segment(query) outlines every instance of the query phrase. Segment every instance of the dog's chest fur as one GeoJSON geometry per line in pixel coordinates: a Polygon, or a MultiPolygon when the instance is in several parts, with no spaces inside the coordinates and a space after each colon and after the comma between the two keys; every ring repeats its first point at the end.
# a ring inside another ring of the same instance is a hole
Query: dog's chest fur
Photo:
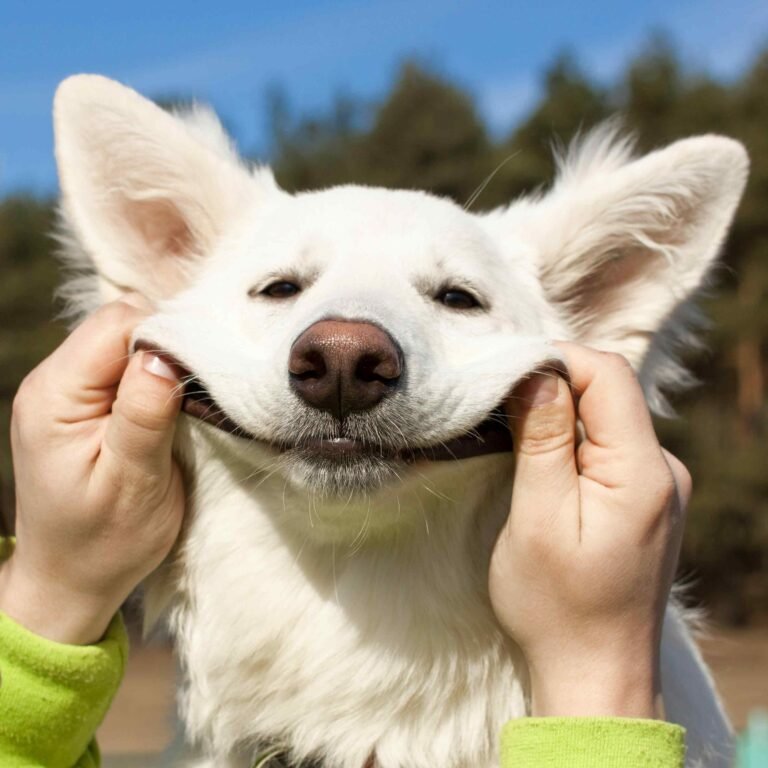
{"type": "MultiPolygon", "coordinates": [[[[177,575],[171,623],[187,678],[182,703],[189,733],[204,742],[216,764],[249,765],[233,756],[239,750],[250,756],[253,743],[285,743],[297,759],[322,758],[322,765],[361,768],[374,751],[378,766],[494,766],[498,733],[505,720],[525,714],[520,654],[494,622],[486,591],[488,551],[494,530],[494,508],[503,509],[508,486],[498,480],[500,458],[471,467],[475,478],[459,504],[426,490],[419,509],[402,504],[398,514],[414,518],[384,535],[380,530],[352,541],[318,543],[315,529],[323,525],[322,512],[305,499],[306,530],[296,526],[282,482],[239,483],[236,471],[194,429],[192,440],[197,487],[177,575]]],[[[151,592],[170,587],[156,583],[151,592]]],[[[364,513],[355,525],[366,526],[364,513]]]]}

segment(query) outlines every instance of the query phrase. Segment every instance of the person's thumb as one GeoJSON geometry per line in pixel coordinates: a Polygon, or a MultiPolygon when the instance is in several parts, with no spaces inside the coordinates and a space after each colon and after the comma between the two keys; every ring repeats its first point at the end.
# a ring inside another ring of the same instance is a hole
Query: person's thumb
{"type": "Polygon", "coordinates": [[[536,373],[520,385],[507,401],[506,408],[513,437],[516,458],[515,481],[515,493],[534,496],[539,505],[551,494],[562,494],[564,489],[576,483],[577,473],[575,453],[575,408],[568,384],[564,379],[554,373],[536,373]]]}
{"type": "Polygon", "coordinates": [[[171,468],[171,448],[175,426],[175,421],[180,409],[183,394],[178,373],[174,365],[153,352],[141,351],[133,356],[120,382],[104,439],[110,450],[117,458],[145,468],[149,475],[163,474],[171,468]]]}

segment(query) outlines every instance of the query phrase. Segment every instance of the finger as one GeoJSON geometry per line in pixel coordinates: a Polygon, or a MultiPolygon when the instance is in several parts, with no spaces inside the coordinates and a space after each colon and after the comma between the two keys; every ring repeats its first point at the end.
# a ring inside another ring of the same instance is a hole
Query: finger
{"type": "Polygon", "coordinates": [[[171,450],[176,418],[181,405],[183,392],[180,386],[179,372],[168,362],[158,355],[150,352],[139,352],[132,357],[119,386],[105,432],[104,443],[110,456],[144,469],[149,476],[156,476],[170,470],[171,450]]]}
{"type": "Polygon", "coordinates": [[[153,303],[141,293],[134,291],[128,291],[120,296],[119,301],[130,305],[147,313],[151,313],[154,309],[153,303]]]}
{"type": "Polygon", "coordinates": [[[114,397],[114,389],[120,381],[127,367],[130,338],[134,329],[147,315],[147,311],[122,301],[118,301],[103,306],[81,324],[40,367],[40,375],[44,378],[47,388],[56,395],[55,400],[66,408],[72,407],[76,411],[65,415],[74,420],[100,412],[108,412],[114,397]]]}
{"type": "Polygon", "coordinates": [[[673,475],[677,492],[680,511],[684,512],[688,506],[692,493],[692,479],[690,473],[685,465],[675,456],[662,447],[662,453],[673,475]]]}
{"type": "Polygon", "coordinates": [[[560,509],[565,493],[578,489],[578,478],[575,455],[575,409],[568,385],[561,377],[551,373],[540,373],[533,376],[516,389],[506,406],[514,439],[516,462],[514,488],[516,500],[529,499],[531,511],[560,509]]]}
{"type": "Polygon", "coordinates": [[[555,346],[563,352],[574,390],[579,397],[578,413],[589,441],[597,446],[614,449],[621,448],[632,452],[653,450],[658,453],[659,448],[649,411],[640,385],[628,361],[623,356],[602,352],[569,342],[556,342],[555,346]]]}

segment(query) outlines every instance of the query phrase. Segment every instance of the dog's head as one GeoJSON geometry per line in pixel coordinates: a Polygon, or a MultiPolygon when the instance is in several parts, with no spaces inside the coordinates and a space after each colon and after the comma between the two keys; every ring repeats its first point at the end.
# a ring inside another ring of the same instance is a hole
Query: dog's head
{"type": "Polygon", "coordinates": [[[138,290],[153,301],[158,312],[136,332],[136,342],[158,347],[177,359],[192,377],[186,409],[263,446],[293,482],[337,493],[369,490],[403,474],[412,461],[472,456],[509,447],[505,431],[496,429],[496,411],[515,382],[551,355],[546,339],[567,338],[625,354],[639,372],[653,405],[661,406],[659,387],[682,378],[669,347],[684,331],[678,308],[702,282],[722,242],[745,184],[748,160],[741,144],[719,136],[686,139],[639,159],[631,158],[631,144],[606,126],[576,143],[560,161],[558,178],[548,194],[522,200],[486,215],[474,215],[452,202],[424,193],[349,186],[296,194],[280,191],[269,170],[243,165],[212,113],[199,108],[175,117],[121,85],[95,76],[76,76],[61,84],[55,103],[56,148],[63,197],[62,208],[69,254],[92,275],[69,285],[70,296],[85,310],[128,290],[138,290]]]}

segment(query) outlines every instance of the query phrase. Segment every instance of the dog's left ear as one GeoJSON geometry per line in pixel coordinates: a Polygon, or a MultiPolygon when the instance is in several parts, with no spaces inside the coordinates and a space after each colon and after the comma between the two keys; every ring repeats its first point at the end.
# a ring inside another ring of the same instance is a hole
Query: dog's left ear
{"type": "Polygon", "coordinates": [[[73,241],[77,252],[84,251],[113,295],[124,290],[138,290],[152,299],[170,296],[184,285],[198,260],[212,250],[234,219],[277,188],[269,172],[253,171],[241,164],[214,114],[199,107],[180,117],[167,112],[129,88],[97,75],[76,75],[65,80],[57,90],[54,106],[56,152],[62,195],[62,213],[66,240],[73,241]]]}
{"type": "Polygon", "coordinates": [[[632,141],[620,138],[610,123],[573,144],[567,154],[558,160],[559,172],[552,190],[541,198],[521,201],[487,216],[486,223],[501,244],[522,239],[536,254],[538,274],[545,294],[568,328],[572,339],[605,350],[620,352],[639,370],[653,405],[664,407],[657,390],[681,375],[670,350],[671,342],[685,332],[680,306],[701,285],[719,251],[743,191],[748,173],[748,158],[744,147],[732,139],[711,135],[682,140],[638,159],[632,159],[632,141]]]}

